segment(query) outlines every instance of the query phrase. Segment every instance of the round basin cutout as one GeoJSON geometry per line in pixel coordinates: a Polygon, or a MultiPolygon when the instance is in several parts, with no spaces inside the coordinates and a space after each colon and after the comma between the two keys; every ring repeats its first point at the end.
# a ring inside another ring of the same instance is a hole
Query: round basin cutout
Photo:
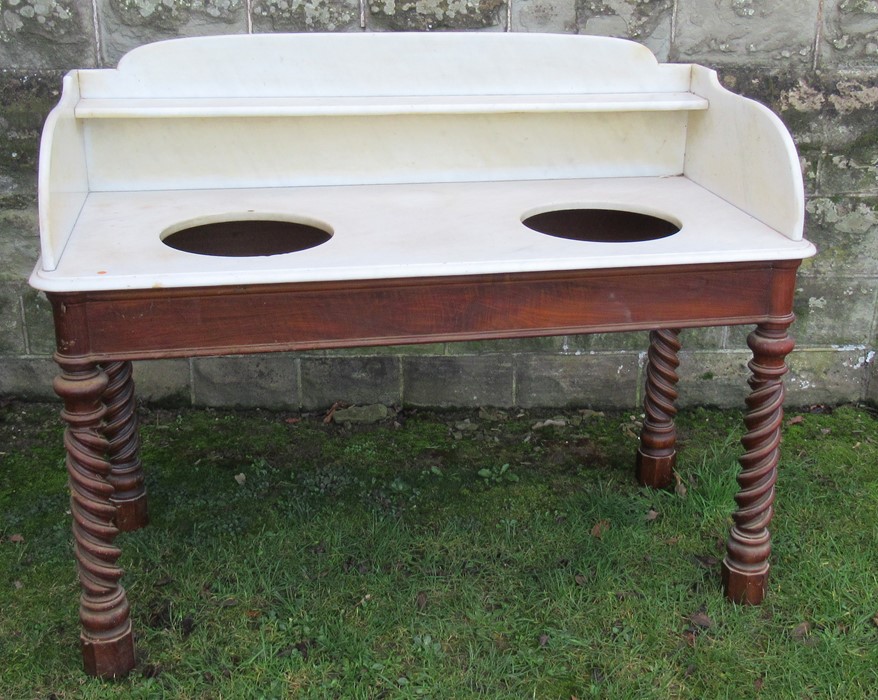
{"type": "Polygon", "coordinates": [[[212,256],[241,257],[269,256],[302,251],[327,242],[331,237],[331,233],[314,225],[296,222],[264,219],[260,220],[242,220],[207,223],[184,228],[163,236],[163,243],[174,249],[195,254],[212,256]]]}
{"type": "Polygon", "coordinates": [[[530,229],[550,236],[572,240],[592,242],[639,242],[660,239],[673,235],[680,230],[680,226],[668,220],[648,214],[613,209],[593,208],[571,208],[546,211],[528,216],[521,222],[530,229]]]}

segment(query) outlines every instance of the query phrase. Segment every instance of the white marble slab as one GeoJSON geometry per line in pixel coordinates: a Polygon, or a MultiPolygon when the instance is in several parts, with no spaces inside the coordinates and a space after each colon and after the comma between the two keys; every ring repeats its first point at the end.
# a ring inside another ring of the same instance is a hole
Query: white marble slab
{"type": "Polygon", "coordinates": [[[93,193],[88,196],[57,269],[50,272],[37,267],[30,283],[47,291],[97,290],[391,278],[766,260],[800,259],[814,254],[811,243],[789,239],[684,177],[595,179],[217,190],[93,193]],[[173,250],[161,242],[162,233],[183,225],[242,218],[273,218],[322,224],[334,234],[327,243],[301,252],[265,257],[228,258],[200,255],[173,250]],[[520,222],[527,216],[544,210],[580,207],[641,211],[680,223],[681,231],[664,239],[633,243],[593,243],[555,238],[531,230],[520,222]]]}
{"type": "Polygon", "coordinates": [[[525,34],[367,33],[216,36],[180,39],[139,47],[123,58],[117,69],[75,70],[65,78],[62,100],[46,121],[40,155],[41,260],[32,280],[36,287],[60,291],[505,272],[807,257],[814,248],[803,240],[804,200],[801,172],[792,139],[778,118],[764,107],[723,89],[714,72],[699,66],[658,63],[648,49],[632,42],[604,37],[525,34]],[[324,220],[336,233],[329,243],[308,251],[263,259],[216,259],[172,251],[157,238],[168,227],[201,217],[243,217],[250,210],[260,215],[324,220]],[[682,232],[668,239],[636,244],[598,244],[552,239],[525,228],[519,220],[531,209],[552,206],[605,206],[661,212],[684,223],[682,232]]]}
{"type": "Polygon", "coordinates": [[[174,118],[296,117],[309,116],[384,116],[418,114],[469,114],[619,112],[686,111],[707,110],[708,100],[688,92],[644,92],[637,93],[530,95],[405,95],[346,97],[263,97],[115,99],[82,99],[75,106],[75,116],[79,119],[174,118]]]}

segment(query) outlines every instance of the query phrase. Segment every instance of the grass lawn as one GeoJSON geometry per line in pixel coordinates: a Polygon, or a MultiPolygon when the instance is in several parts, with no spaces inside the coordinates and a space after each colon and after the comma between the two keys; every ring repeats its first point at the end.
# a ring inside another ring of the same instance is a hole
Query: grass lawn
{"type": "Polygon", "coordinates": [[[0,698],[476,698],[878,698],[878,417],[863,406],[787,413],[776,505],[770,591],[762,607],[737,607],[721,597],[720,566],[732,509],[742,416],[731,411],[693,410],[681,412],[678,489],[662,493],[640,488],[632,478],[638,415],[501,411],[439,412],[406,410],[378,425],[326,425],[318,415],[200,410],[143,410],[142,433],[152,524],[119,538],[136,635],[138,666],[125,681],[101,682],[82,675],[78,645],[77,597],[58,406],[12,403],[0,407],[0,698]]]}

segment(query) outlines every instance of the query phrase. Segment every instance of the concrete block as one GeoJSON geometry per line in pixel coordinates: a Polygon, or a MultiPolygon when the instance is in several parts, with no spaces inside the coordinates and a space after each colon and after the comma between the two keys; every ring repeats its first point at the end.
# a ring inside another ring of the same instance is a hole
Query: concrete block
{"type": "Polygon", "coordinates": [[[636,353],[619,352],[556,356],[548,355],[522,355],[515,358],[516,386],[516,404],[526,408],[541,407],[584,406],[599,409],[632,409],[638,406],[641,356],[636,353]]]}
{"type": "Polygon", "coordinates": [[[878,362],[875,361],[876,356],[874,350],[868,350],[866,354],[867,366],[867,387],[865,399],[873,404],[878,404],[878,362]]]}
{"type": "Polygon", "coordinates": [[[381,30],[406,31],[458,30],[467,30],[501,28],[505,25],[506,3],[502,0],[368,0],[367,4],[370,28],[381,30]]]}
{"type": "Polygon", "coordinates": [[[678,0],[675,37],[672,58],[678,61],[690,61],[708,64],[730,64],[799,66],[806,68],[812,64],[818,13],[820,0],[678,0]]]}
{"type": "Polygon", "coordinates": [[[828,150],[823,157],[820,167],[819,190],[824,195],[844,194],[865,194],[878,195],[878,123],[874,123],[874,111],[869,119],[873,122],[871,127],[851,142],[828,150]]]}
{"type": "Polygon", "coordinates": [[[139,45],[182,36],[195,36],[244,33],[248,32],[247,5],[246,0],[97,0],[99,18],[101,58],[104,64],[114,66],[122,55],[139,45]]]}
{"type": "Polygon", "coordinates": [[[608,351],[628,351],[636,353],[644,352],[648,349],[649,343],[647,330],[637,332],[601,333],[573,335],[564,337],[563,353],[577,355],[585,353],[608,351]]]}
{"type": "Polygon", "coordinates": [[[26,352],[30,355],[40,355],[51,356],[55,350],[55,338],[53,316],[51,305],[43,293],[27,287],[22,294],[23,308],[27,342],[26,352]]]}
{"type": "Polygon", "coordinates": [[[192,395],[194,404],[206,406],[243,407],[267,407],[288,408],[297,407],[299,403],[297,373],[297,360],[289,354],[261,354],[257,355],[199,358],[192,359],[192,395]]]}
{"type": "Polygon", "coordinates": [[[826,0],[823,10],[824,26],[820,54],[821,66],[846,68],[847,69],[865,67],[874,69],[878,58],[878,4],[873,0],[826,0]]]}
{"type": "Polygon", "coordinates": [[[872,362],[873,355],[869,350],[854,348],[841,348],[824,350],[806,349],[793,352],[788,360],[790,371],[786,381],[787,391],[787,405],[792,406],[801,406],[817,404],[834,404],[864,400],[872,362]]]}
{"type": "Polygon", "coordinates": [[[748,348],[744,350],[715,352],[701,351],[690,352],[682,351],[680,355],[678,394],[677,404],[679,408],[705,405],[718,407],[743,409],[750,390],[747,381],[750,374],[747,365],[752,356],[748,348]]]}
{"type": "MultiPolygon", "coordinates": [[[[0,70],[0,202],[4,209],[24,210],[36,204],[36,174],[40,137],[43,123],[47,114],[57,101],[60,95],[61,73],[52,71],[41,72],[10,70],[0,70]]],[[[8,65],[2,54],[4,44],[0,41],[0,67],[6,69],[8,65]]]]}
{"type": "Polygon", "coordinates": [[[795,325],[794,334],[800,347],[820,345],[865,345],[872,341],[873,320],[878,296],[878,278],[849,278],[837,276],[829,277],[814,277],[802,277],[798,279],[794,309],[797,319],[795,325]]]}
{"type": "Polygon", "coordinates": [[[0,396],[13,397],[31,400],[53,400],[57,399],[53,389],[53,380],[57,373],[56,366],[52,360],[37,358],[14,358],[0,357],[0,396]]]}
{"type": "MultiPolygon", "coordinates": [[[[786,360],[790,370],[785,379],[788,406],[800,406],[821,403],[832,404],[862,400],[868,375],[874,354],[863,347],[845,347],[821,349],[804,348],[795,350],[786,360]]],[[[729,408],[744,408],[746,398],[750,391],[748,383],[750,372],[747,366],[752,356],[746,345],[744,350],[735,350],[718,353],[698,352],[681,354],[678,406],[712,405],[729,408]]]]}
{"type": "Polygon", "coordinates": [[[511,31],[562,33],[577,33],[577,0],[519,0],[511,4],[512,23],[511,31]]]}
{"type": "Polygon", "coordinates": [[[483,341],[470,341],[447,343],[445,354],[454,355],[535,353],[555,353],[563,351],[565,340],[564,336],[548,336],[532,338],[504,339],[483,341]]]}
{"type": "Polygon", "coordinates": [[[363,357],[376,356],[427,355],[441,355],[446,354],[446,343],[425,343],[419,344],[380,346],[374,346],[343,348],[335,348],[327,350],[320,350],[299,352],[299,356],[316,356],[320,357],[343,356],[363,357]]]}
{"type": "Polygon", "coordinates": [[[253,27],[256,32],[288,31],[293,32],[324,31],[328,32],[353,30],[359,28],[359,4],[354,0],[254,0],[252,7],[253,27]]]}
{"type": "Polygon", "coordinates": [[[670,0],[576,0],[576,14],[575,19],[578,33],[584,34],[608,36],[632,39],[649,47],[661,62],[668,60],[671,50],[671,32],[674,1],[670,0]]]}
{"type": "Polygon", "coordinates": [[[510,357],[502,355],[474,355],[468,356],[421,357],[414,356],[402,358],[403,376],[403,403],[413,405],[441,407],[513,406],[513,364],[510,357]]]}
{"type": "Polygon", "coordinates": [[[878,197],[838,197],[830,198],[816,197],[806,201],[806,236],[817,246],[818,256],[804,261],[800,269],[802,275],[854,275],[873,276],[878,270],[878,197]]]}
{"type": "Polygon", "coordinates": [[[24,290],[22,283],[1,283],[0,288],[0,355],[10,356],[25,354],[25,345],[20,296],[24,290]]]}
{"type": "Polygon", "coordinates": [[[92,18],[92,7],[89,0],[5,0],[0,6],[0,63],[4,68],[19,69],[63,69],[75,67],[92,67],[96,65],[95,34],[92,18]]]}
{"type": "Polygon", "coordinates": [[[135,384],[136,395],[139,400],[153,404],[179,406],[191,404],[191,396],[190,365],[187,359],[171,359],[169,360],[143,361],[137,361],[133,363],[133,377],[135,384]]]}
{"type": "MultiPolygon", "coordinates": [[[[646,352],[649,347],[649,334],[647,330],[638,332],[606,333],[568,336],[564,351],[568,353],[576,353],[600,351],[617,351],[646,352]]],[[[719,349],[724,347],[726,332],[724,327],[714,327],[710,328],[693,328],[683,329],[679,337],[684,348],[691,349],[719,349]]]]}
{"type": "Polygon", "coordinates": [[[301,359],[301,389],[300,402],[303,407],[310,410],[326,408],[338,401],[354,404],[398,404],[402,401],[400,360],[395,356],[369,356],[363,357],[340,356],[320,358],[309,357],[301,359]]]}
{"type": "Polygon", "coordinates": [[[38,258],[39,248],[38,226],[36,208],[21,209],[5,209],[0,205],[0,273],[0,282],[19,282],[28,278],[38,258]]]}

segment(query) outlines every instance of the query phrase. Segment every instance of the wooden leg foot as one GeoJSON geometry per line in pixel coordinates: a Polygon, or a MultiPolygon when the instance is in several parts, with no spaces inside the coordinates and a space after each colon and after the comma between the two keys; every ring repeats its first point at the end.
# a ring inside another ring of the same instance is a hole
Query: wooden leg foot
{"type": "Polygon", "coordinates": [[[654,488],[667,488],[673,483],[673,473],[676,463],[676,452],[663,457],[658,457],[642,453],[642,449],[638,449],[636,460],[636,477],[640,484],[654,488]]]}
{"type": "MultiPolygon", "coordinates": [[[[757,605],[763,601],[766,592],[769,570],[769,565],[767,561],[759,564],[752,568],[742,569],[727,556],[722,563],[722,581],[726,597],[731,601],[742,604],[757,605]]],[[[764,544],[768,546],[767,539],[764,544]]]]}
{"type": "Polygon", "coordinates": [[[748,336],[748,344],[753,352],[753,358],[749,364],[751,392],[747,399],[747,412],[744,419],[747,430],[742,439],[745,452],[740,459],[741,470],[737,478],[740,489],[735,498],[738,507],[733,515],[734,525],[731,530],[723,566],[723,581],[727,598],[739,603],[759,604],[764,598],[769,567],[770,537],[768,526],[773,516],[774,486],[776,481],[783,412],[784,387],[782,379],[787,370],[784,357],[794,348],[794,342],[786,331],[789,324],[763,324],[748,336]]]}
{"type": "Polygon", "coordinates": [[[145,492],[144,494],[131,500],[121,501],[113,499],[113,501],[116,505],[116,517],[115,521],[116,525],[120,531],[127,532],[134,531],[146,526],[149,522],[147,498],[145,492]]]}
{"type": "Polygon", "coordinates": [[[135,656],[132,630],[129,622],[126,629],[119,635],[112,638],[102,639],[95,639],[82,634],[80,638],[84,670],[89,675],[101,678],[121,678],[128,674],[135,666],[135,656]]]}
{"type": "Polygon", "coordinates": [[[103,432],[108,442],[108,454],[112,469],[106,480],[115,487],[111,501],[117,506],[116,525],[121,531],[133,531],[147,525],[149,520],[146,494],[140,456],[140,444],[131,363],[126,361],[104,363],[100,366],[109,379],[104,395],[106,410],[103,432]]]}
{"type": "Polygon", "coordinates": [[[644,404],[645,416],[636,463],[636,476],[640,484],[656,488],[666,488],[673,483],[673,471],[676,460],[676,433],[674,419],[677,411],[674,403],[677,397],[676,384],[678,380],[676,370],[679,365],[678,353],[681,347],[678,337],[680,331],[676,329],[663,329],[651,332],[646,371],[646,380],[644,404]]]}

